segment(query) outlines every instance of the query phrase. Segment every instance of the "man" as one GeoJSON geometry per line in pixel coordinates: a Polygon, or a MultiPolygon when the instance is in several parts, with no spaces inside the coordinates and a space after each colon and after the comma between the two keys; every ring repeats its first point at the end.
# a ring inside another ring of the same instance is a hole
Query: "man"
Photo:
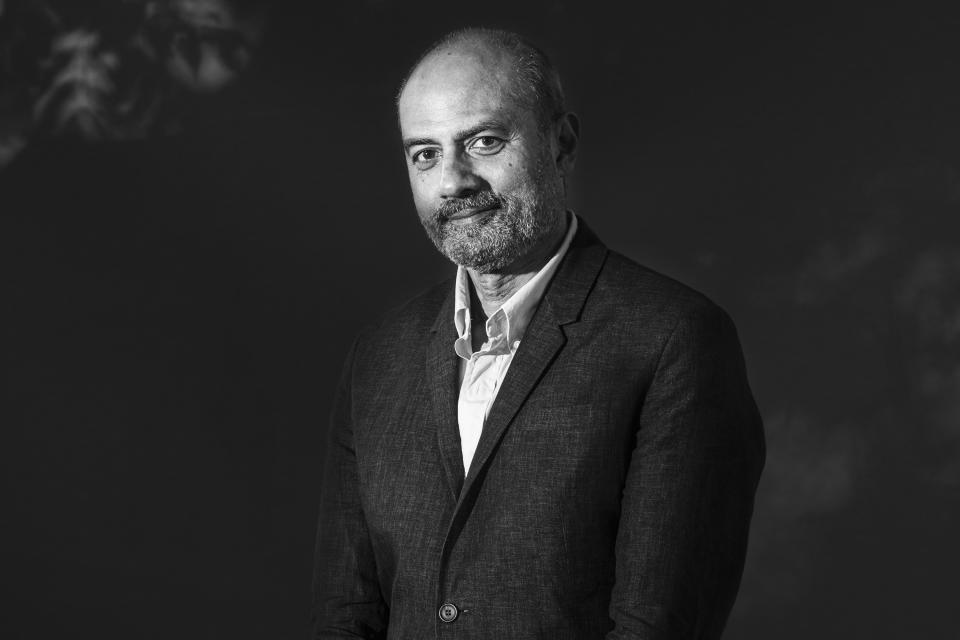
{"type": "Polygon", "coordinates": [[[577,117],[565,111],[558,76],[542,53],[513,33],[475,29],[452,33],[426,52],[410,73],[398,97],[399,122],[414,201],[422,223],[437,248],[458,265],[456,277],[395,310],[379,325],[361,334],[349,355],[335,402],[317,545],[315,631],[317,638],[717,638],[722,630],[740,581],[754,494],[764,457],[762,426],[747,383],[739,341],[728,315],[701,295],[610,251],[564,204],[564,180],[574,166],[579,128],[577,117]]]}

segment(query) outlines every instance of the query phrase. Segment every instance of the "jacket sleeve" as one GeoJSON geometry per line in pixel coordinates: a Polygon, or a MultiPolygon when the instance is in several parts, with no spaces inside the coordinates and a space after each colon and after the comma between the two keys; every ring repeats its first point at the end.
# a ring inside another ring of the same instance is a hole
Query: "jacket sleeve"
{"type": "Polygon", "coordinates": [[[357,346],[356,342],[347,358],[336,394],[330,421],[330,431],[325,459],[315,553],[312,616],[313,636],[316,640],[338,638],[383,638],[386,634],[388,611],[379,586],[375,559],[360,499],[359,480],[352,421],[352,379],[357,346]]]}
{"type": "Polygon", "coordinates": [[[742,574],[754,496],[766,453],[761,420],[748,385],[741,348],[732,322],[724,311],[709,303],[679,319],[663,348],[653,379],[645,395],[624,491],[616,547],[616,578],[609,611],[615,627],[607,636],[608,640],[719,639],[733,604],[742,574]]]}

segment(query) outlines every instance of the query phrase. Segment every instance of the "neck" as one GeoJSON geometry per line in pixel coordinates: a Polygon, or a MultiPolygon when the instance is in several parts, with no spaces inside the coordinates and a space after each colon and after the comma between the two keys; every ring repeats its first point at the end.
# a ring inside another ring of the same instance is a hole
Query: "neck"
{"type": "Polygon", "coordinates": [[[474,286],[475,293],[482,307],[485,316],[489,317],[540,270],[557,251],[566,234],[568,225],[561,225],[530,252],[501,273],[481,273],[473,269],[466,269],[474,286]]]}

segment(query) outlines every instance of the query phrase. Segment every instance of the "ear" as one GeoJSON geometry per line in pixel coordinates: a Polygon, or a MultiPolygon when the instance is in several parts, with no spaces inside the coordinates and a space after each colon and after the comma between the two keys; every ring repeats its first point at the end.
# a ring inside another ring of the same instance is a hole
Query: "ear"
{"type": "Polygon", "coordinates": [[[559,175],[565,177],[573,170],[579,145],[580,129],[579,118],[573,112],[567,112],[557,120],[555,132],[556,154],[555,159],[559,175]]]}

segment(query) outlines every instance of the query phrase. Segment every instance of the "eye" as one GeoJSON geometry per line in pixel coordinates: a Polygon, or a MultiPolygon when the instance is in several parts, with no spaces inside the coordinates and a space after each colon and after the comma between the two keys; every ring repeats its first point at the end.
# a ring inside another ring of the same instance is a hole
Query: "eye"
{"type": "Polygon", "coordinates": [[[495,136],[481,136],[473,140],[469,146],[470,151],[482,155],[492,155],[497,153],[504,147],[505,141],[495,136]]]}
{"type": "Polygon", "coordinates": [[[422,171],[433,167],[437,162],[439,160],[440,154],[438,149],[428,148],[417,151],[414,153],[411,159],[413,165],[422,171]]]}

